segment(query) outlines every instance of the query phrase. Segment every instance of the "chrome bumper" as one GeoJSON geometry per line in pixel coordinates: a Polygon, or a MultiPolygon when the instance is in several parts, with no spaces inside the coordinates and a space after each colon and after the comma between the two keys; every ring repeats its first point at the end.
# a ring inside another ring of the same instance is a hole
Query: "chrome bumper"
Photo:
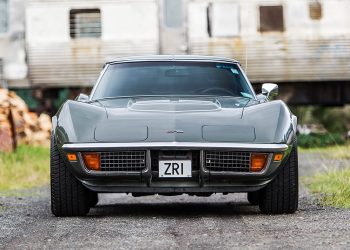
{"type": "Polygon", "coordinates": [[[255,151],[264,152],[280,152],[284,151],[288,149],[288,144],[263,144],[241,143],[220,143],[198,142],[137,142],[135,143],[80,143],[64,144],[62,147],[63,150],[70,151],[93,151],[102,150],[125,149],[183,149],[181,150],[188,149],[196,150],[207,149],[227,149],[232,150],[243,151],[247,150],[255,152],[255,151]]]}
{"type": "Polygon", "coordinates": [[[199,143],[177,142],[141,142],[139,143],[92,143],[64,144],[62,147],[63,152],[111,151],[116,150],[120,150],[141,149],[146,151],[146,168],[140,172],[136,173],[124,172],[105,172],[91,171],[85,168],[81,154],[78,152],[78,161],[74,162],[70,162],[72,172],[82,183],[90,189],[95,191],[102,192],[184,192],[188,193],[195,192],[222,192],[243,192],[256,190],[261,188],[274,178],[278,169],[282,162],[274,162],[272,159],[273,153],[280,152],[285,152],[284,157],[287,157],[292,147],[285,144],[257,144],[235,143],[199,143]],[[199,170],[193,172],[193,178],[186,180],[165,180],[157,178],[157,173],[152,171],[151,160],[151,150],[200,150],[200,163],[199,170]],[[263,171],[258,173],[242,172],[217,172],[206,169],[204,165],[204,151],[212,149],[258,152],[265,152],[270,153],[267,165],[263,171]]]}

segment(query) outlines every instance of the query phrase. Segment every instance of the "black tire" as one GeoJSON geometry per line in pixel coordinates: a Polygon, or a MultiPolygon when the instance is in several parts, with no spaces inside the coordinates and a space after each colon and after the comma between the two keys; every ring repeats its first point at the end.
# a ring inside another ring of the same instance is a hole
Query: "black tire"
{"type": "Polygon", "coordinates": [[[247,198],[248,202],[252,205],[258,205],[259,203],[259,192],[257,191],[255,192],[248,192],[247,194],[247,198]]]}
{"type": "Polygon", "coordinates": [[[52,134],[51,139],[50,161],[51,179],[51,210],[54,215],[58,217],[73,216],[82,216],[86,215],[89,211],[91,202],[91,192],[78,181],[72,174],[67,167],[66,160],[60,153],[55,142],[54,136],[52,134]]]}
{"type": "Polygon", "coordinates": [[[96,205],[98,202],[98,193],[94,192],[91,192],[90,195],[90,207],[92,207],[96,206],[96,205]]]}
{"type": "Polygon", "coordinates": [[[298,160],[297,143],[295,138],[293,145],[293,147],[289,156],[286,160],[280,171],[273,181],[272,181],[265,187],[259,192],[259,207],[262,212],[266,214],[288,214],[293,213],[297,210],[298,206],[298,160]]]}

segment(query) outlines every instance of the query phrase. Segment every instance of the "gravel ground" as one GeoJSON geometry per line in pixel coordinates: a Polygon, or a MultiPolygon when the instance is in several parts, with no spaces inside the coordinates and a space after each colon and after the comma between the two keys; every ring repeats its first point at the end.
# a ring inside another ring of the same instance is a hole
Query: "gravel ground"
{"type": "MultiPolygon", "coordinates": [[[[83,218],[57,218],[51,215],[49,204],[49,187],[23,192],[15,197],[0,197],[0,247],[6,249],[69,249],[84,248],[93,249],[102,248],[125,249],[239,249],[243,248],[256,249],[268,248],[272,249],[289,248],[308,249],[312,248],[323,249],[350,249],[350,210],[322,207],[316,204],[312,196],[305,187],[301,186],[299,211],[291,215],[267,216],[260,213],[257,208],[248,204],[245,194],[215,195],[208,198],[190,197],[186,195],[173,197],[155,196],[136,198],[127,195],[115,194],[100,195],[100,201],[96,207],[92,209],[88,216],[83,218]]],[[[303,153],[300,157],[300,176],[311,174],[326,164],[319,155],[303,153]]],[[[345,164],[338,162],[331,165],[345,164]]]]}

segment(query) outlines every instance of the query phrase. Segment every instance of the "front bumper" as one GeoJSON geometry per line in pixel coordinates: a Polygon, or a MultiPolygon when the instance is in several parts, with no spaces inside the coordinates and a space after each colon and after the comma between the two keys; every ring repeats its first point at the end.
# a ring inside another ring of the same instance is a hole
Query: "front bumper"
{"type": "Polygon", "coordinates": [[[199,143],[177,142],[144,142],[140,143],[93,143],[63,144],[61,153],[76,152],[79,160],[70,163],[71,171],[87,188],[97,192],[130,193],[143,193],[147,194],[160,193],[176,194],[187,193],[220,193],[247,192],[259,190],[274,178],[278,172],[279,167],[288,156],[292,146],[284,144],[256,144],[234,143],[199,143]],[[80,152],[116,151],[117,150],[146,150],[146,166],[141,172],[124,172],[120,171],[116,172],[101,172],[88,170],[85,166],[80,152]],[[261,172],[255,173],[248,172],[210,171],[204,167],[204,152],[207,150],[219,150],[242,151],[269,153],[268,161],[265,168],[261,172]],[[164,178],[159,178],[158,173],[152,169],[151,150],[198,150],[200,155],[199,170],[192,170],[192,178],[178,178],[174,179],[164,178]],[[273,155],[280,152],[285,152],[282,161],[277,162],[273,161],[273,155]]]}

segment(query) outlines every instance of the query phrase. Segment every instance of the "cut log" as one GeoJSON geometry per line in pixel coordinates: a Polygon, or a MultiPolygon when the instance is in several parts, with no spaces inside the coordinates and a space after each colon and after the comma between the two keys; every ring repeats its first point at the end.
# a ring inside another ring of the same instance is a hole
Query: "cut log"
{"type": "Polygon", "coordinates": [[[51,127],[51,118],[46,114],[40,114],[40,116],[33,112],[29,112],[28,108],[24,101],[12,91],[5,90],[0,88],[0,151],[5,151],[7,152],[13,150],[17,144],[43,145],[47,146],[49,142],[51,127]]]}
{"type": "Polygon", "coordinates": [[[28,112],[28,108],[26,104],[23,99],[22,99],[13,92],[11,90],[9,93],[9,100],[11,107],[13,107],[20,111],[24,112],[28,112]]]}
{"type": "Polygon", "coordinates": [[[41,114],[40,115],[38,119],[38,125],[41,131],[50,132],[51,130],[51,117],[48,115],[43,113],[41,114]]]}
{"type": "Polygon", "coordinates": [[[13,148],[14,143],[11,129],[11,125],[8,123],[3,122],[1,123],[0,124],[0,151],[3,152],[10,152],[14,149],[13,148]]]}

